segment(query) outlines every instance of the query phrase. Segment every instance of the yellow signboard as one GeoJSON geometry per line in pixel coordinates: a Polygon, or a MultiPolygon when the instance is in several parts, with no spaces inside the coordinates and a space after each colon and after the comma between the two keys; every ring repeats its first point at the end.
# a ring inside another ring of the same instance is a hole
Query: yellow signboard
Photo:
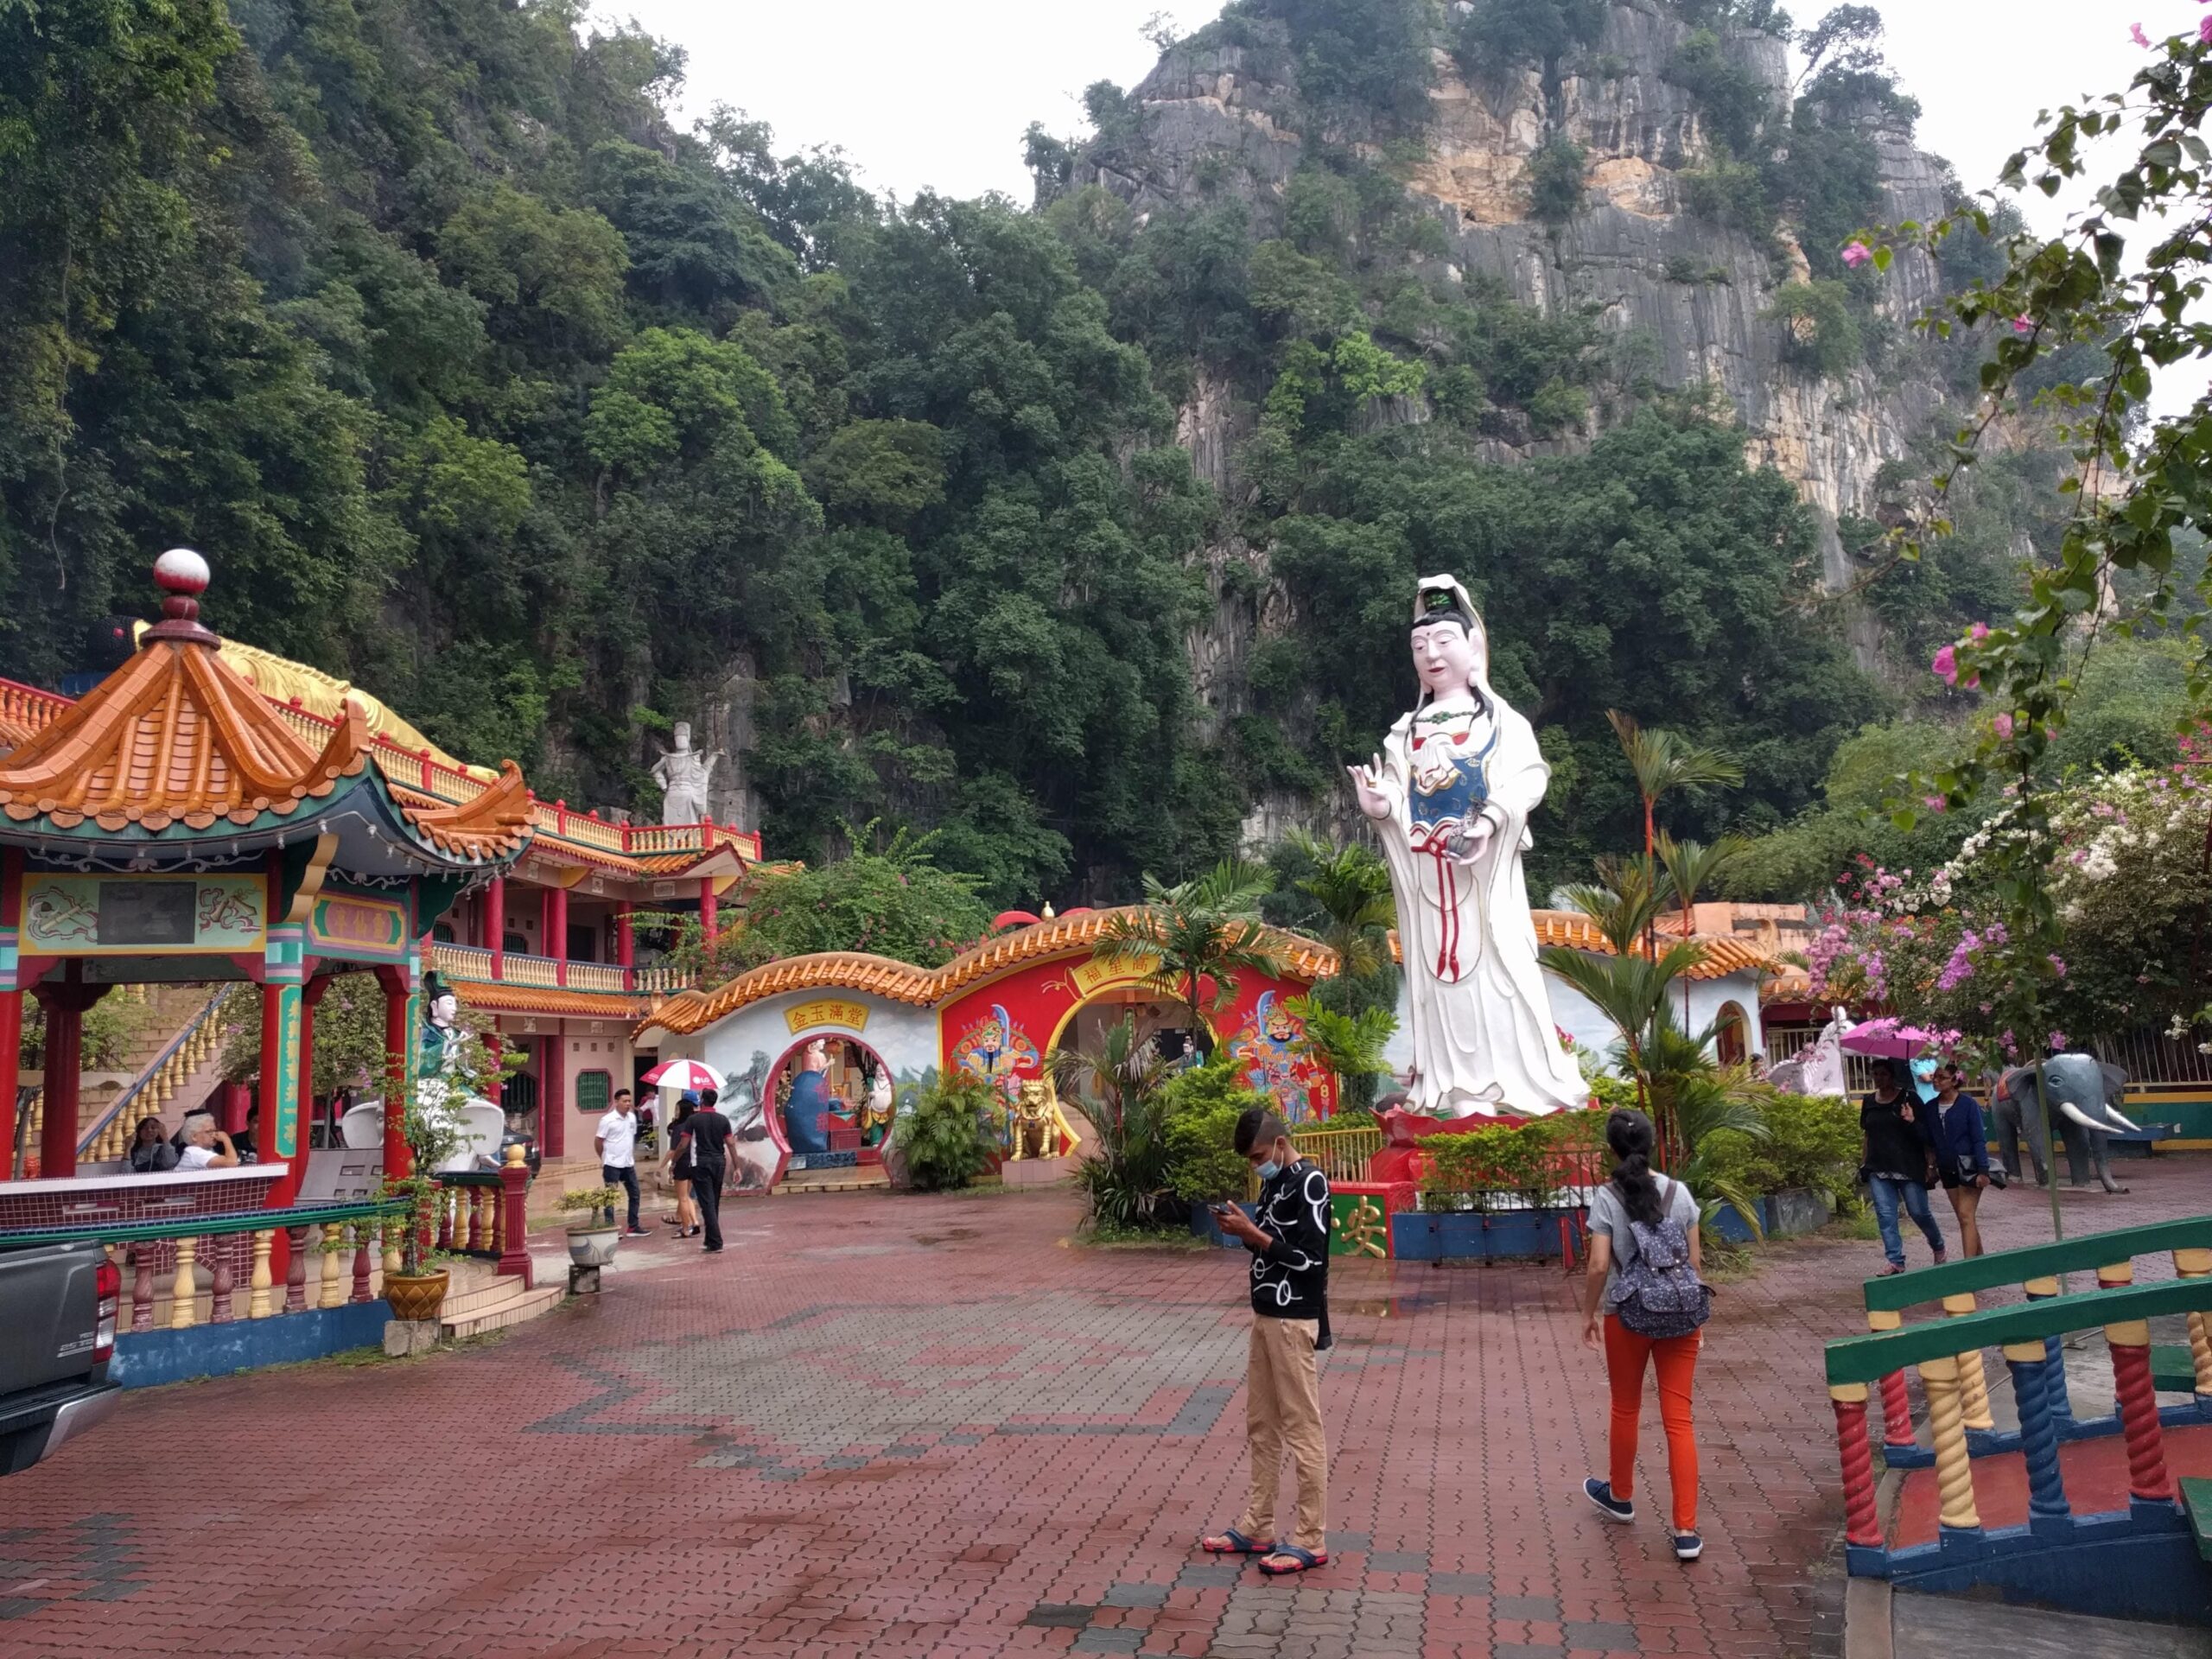
{"type": "Polygon", "coordinates": [[[1141,982],[1150,976],[1128,967],[1104,961],[1093,960],[1078,963],[1070,970],[1069,977],[1080,995],[1086,997],[1109,985],[1141,982]]]}
{"type": "Polygon", "coordinates": [[[855,1031],[864,1030],[870,1011],[867,1004],[856,1001],[829,999],[796,1005],[785,1012],[788,1028],[794,1034],[821,1027],[841,1026],[855,1031]]]}

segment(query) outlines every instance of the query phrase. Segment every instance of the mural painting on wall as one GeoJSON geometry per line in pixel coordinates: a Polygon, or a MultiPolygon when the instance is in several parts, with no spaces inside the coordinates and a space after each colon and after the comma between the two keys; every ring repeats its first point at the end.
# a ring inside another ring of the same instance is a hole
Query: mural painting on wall
{"type": "Polygon", "coordinates": [[[1315,1119],[1316,1098],[1322,1076],[1319,1068],[1296,1051],[1304,1028],[1283,1005],[1279,993],[1272,989],[1262,992],[1241,1027],[1230,1039],[1230,1053],[1250,1087],[1273,1098],[1287,1122],[1294,1125],[1315,1119]]]}
{"type": "Polygon", "coordinates": [[[1003,1004],[993,1003],[988,1013],[957,1038],[950,1056],[954,1067],[982,1078],[1001,1095],[1010,1108],[1018,1101],[1021,1082],[1042,1075],[1042,1058],[1036,1045],[1013,1019],[1003,1004]]]}
{"type": "Polygon", "coordinates": [[[771,1059],[765,1051],[754,1050],[747,1071],[729,1075],[721,1107],[731,1122],[734,1134],[730,1150],[734,1190],[740,1192],[766,1192],[775,1179],[784,1150],[771,1131],[768,1116],[763,1106],[763,1093],[767,1084],[771,1059]]]}

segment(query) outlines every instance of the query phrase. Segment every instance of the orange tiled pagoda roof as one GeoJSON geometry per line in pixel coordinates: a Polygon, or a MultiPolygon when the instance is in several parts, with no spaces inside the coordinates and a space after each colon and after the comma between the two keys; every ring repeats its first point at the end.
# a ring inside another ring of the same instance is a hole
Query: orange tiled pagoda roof
{"type": "MultiPolygon", "coordinates": [[[[187,616],[148,632],[137,652],[77,703],[41,709],[42,722],[0,760],[0,823],[79,836],[141,832],[152,836],[316,820],[320,805],[372,777],[389,794],[361,709],[347,702],[318,750],[218,653],[215,639],[187,616]]],[[[531,835],[530,796],[518,769],[509,761],[497,780],[465,802],[418,806],[392,798],[400,825],[446,859],[469,864],[510,861],[531,835]]]]}

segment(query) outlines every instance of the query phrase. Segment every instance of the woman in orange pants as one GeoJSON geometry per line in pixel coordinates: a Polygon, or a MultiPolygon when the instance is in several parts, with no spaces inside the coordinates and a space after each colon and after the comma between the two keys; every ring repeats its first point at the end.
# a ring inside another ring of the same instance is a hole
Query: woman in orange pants
{"type": "Polygon", "coordinates": [[[1692,1275],[1700,1271],[1699,1205],[1689,1189],[1649,1168],[1654,1137],[1650,1121],[1638,1111],[1613,1112],[1605,1130],[1618,1164],[1611,1179],[1591,1200],[1584,1333],[1585,1344],[1605,1354],[1611,1399],[1608,1478],[1586,1479],[1585,1495],[1606,1516],[1623,1524],[1633,1521],[1632,1484],[1646,1367],[1656,1369],[1671,1487],[1673,1547],[1679,1560],[1696,1560],[1703,1547],[1697,1529],[1698,1459],[1692,1421],[1691,1394],[1702,1331],[1658,1338],[1627,1329],[1617,1312],[1622,1269],[1636,1262],[1639,1250],[1636,1223],[1663,1244],[1678,1238],[1692,1275]]]}

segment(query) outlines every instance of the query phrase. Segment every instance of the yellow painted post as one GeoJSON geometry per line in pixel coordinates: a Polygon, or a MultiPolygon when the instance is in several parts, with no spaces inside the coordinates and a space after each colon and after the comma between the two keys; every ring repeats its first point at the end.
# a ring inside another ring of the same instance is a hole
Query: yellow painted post
{"type": "MultiPolygon", "coordinates": [[[[2201,1310],[2186,1316],[2195,1382],[2195,1393],[2212,1395],[2212,1323],[2201,1310]]],[[[2212,1277],[2212,1249],[2177,1249],[2172,1254],[2177,1277],[2184,1278],[2212,1277]]]]}
{"type": "Polygon", "coordinates": [[[386,1218],[382,1226],[383,1258],[382,1271],[386,1277],[400,1274],[404,1264],[401,1249],[402,1228],[406,1224],[395,1218],[386,1218]]]}
{"type": "Polygon", "coordinates": [[[262,1230],[253,1234],[253,1254],[251,1274],[251,1294],[248,1313],[249,1319],[258,1319],[269,1317],[272,1313],[271,1297],[272,1280],[270,1262],[274,1233],[272,1230],[262,1230]]]}
{"type": "Polygon", "coordinates": [[[319,1306],[326,1309],[340,1307],[344,1304],[344,1284],[340,1261],[344,1229],[339,1223],[327,1222],[319,1229],[319,1243],[321,1249],[321,1293],[319,1306]]]}
{"type": "Polygon", "coordinates": [[[197,1296],[195,1268],[196,1238],[188,1234],[178,1240],[175,1270],[171,1287],[170,1328],[179,1330],[190,1328],[195,1321],[197,1296]]]}
{"type": "MultiPolygon", "coordinates": [[[[1967,1427],[1977,1430],[1991,1430],[1994,1427],[1981,1352],[1978,1350],[1959,1356],[1959,1376],[1963,1420],[1967,1427]]],[[[1973,1313],[1977,1306],[1972,1292],[1945,1296],[1942,1303],[1947,1317],[1960,1317],[1973,1313]]]]}
{"type": "Polygon", "coordinates": [[[1974,1495],[1971,1464],[1961,1408],[1960,1364],[1955,1356],[1923,1361],[1918,1369],[1929,1407],[1940,1497],[1940,1522],[1946,1528],[1972,1529],[1980,1526],[1974,1495]]]}

